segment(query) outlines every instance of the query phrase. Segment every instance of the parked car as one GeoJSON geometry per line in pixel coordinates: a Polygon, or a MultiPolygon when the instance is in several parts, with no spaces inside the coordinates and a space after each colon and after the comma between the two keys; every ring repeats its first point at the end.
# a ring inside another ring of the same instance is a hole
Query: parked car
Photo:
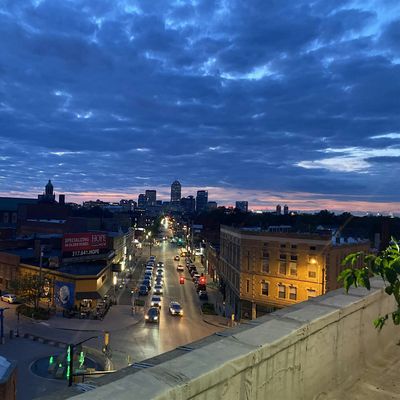
{"type": "Polygon", "coordinates": [[[149,259],[149,260],[154,261],[156,260],[156,256],[152,255],[154,256],[150,256],[149,259]]]}
{"type": "Polygon", "coordinates": [[[164,262],[158,262],[157,265],[157,267],[162,268],[164,267],[164,262]]]}
{"type": "Polygon", "coordinates": [[[200,290],[199,293],[199,299],[202,300],[208,300],[208,295],[206,291],[200,290]]]}
{"type": "Polygon", "coordinates": [[[198,283],[196,286],[196,291],[198,292],[202,291],[206,291],[206,284],[202,284],[198,283]]]}
{"type": "Polygon", "coordinates": [[[144,285],[140,285],[138,294],[140,295],[138,296],[143,296],[148,295],[149,292],[148,287],[147,285],[143,284],[144,285]]]}
{"type": "Polygon", "coordinates": [[[163,294],[163,289],[162,285],[156,284],[154,287],[154,294],[161,295],[163,294]]]}
{"type": "Polygon", "coordinates": [[[184,270],[184,266],[182,265],[178,265],[177,268],[178,273],[179,272],[183,272],[184,270]]]}
{"type": "Polygon", "coordinates": [[[183,309],[179,302],[173,301],[171,301],[169,307],[169,311],[171,315],[183,316],[183,309]]]}
{"type": "Polygon", "coordinates": [[[163,276],[164,272],[165,271],[161,268],[158,268],[156,272],[157,275],[159,275],[163,276]]]}
{"type": "Polygon", "coordinates": [[[164,280],[162,276],[156,276],[155,281],[155,285],[159,285],[163,286],[164,282],[164,280]]]}
{"type": "Polygon", "coordinates": [[[11,303],[15,303],[17,300],[16,295],[12,294],[5,294],[1,296],[1,300],[5,302],[7,302],[11,304],[11,303]]]}
{"type": "Polygon", "coordinates": [[[154,322],[158,323],[159,321],[159,309],[156,307],[150,307],[145,316],[145,321],[148,322],[154,322]]]}
{"type": "Polygon", "coordinates": [[[174,258],[175,261],[179,261],[180,259],[179,255],[176,255],[174,258]]]}
{"type": "Polygon", "coordinates": [[[161,306],[162,300],[160,296],[153,296],[151,299],[151,305],[152,307],[156,307],[161,308],[161,306]]]}
{"type": "Polygon", "coordinates": [[[153,275],[153,272],[151,271],[145,271],[145,272],[144,276],[147,277],[149,277],[149,279],[152,279],[153,275]]]}

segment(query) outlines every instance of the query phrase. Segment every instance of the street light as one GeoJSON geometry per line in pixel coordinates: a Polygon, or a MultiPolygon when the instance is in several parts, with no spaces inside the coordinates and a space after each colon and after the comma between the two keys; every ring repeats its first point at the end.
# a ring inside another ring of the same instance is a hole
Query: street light
{"type": "Polygon", "coordinates": [[[67,360],[69,363],[69,367],[68,365],[69,371],[69,376],[68,373],[68,368],[67,370],[68,382],[68,386],[72,386],[73,380],[73,368],[74,348],[75,348],[84,343],[90,340],[95,338],[99,338],[99,336],[92,336],[78,343],[74,344],[70,344],[68,345],[67,354],[67,360]]]}

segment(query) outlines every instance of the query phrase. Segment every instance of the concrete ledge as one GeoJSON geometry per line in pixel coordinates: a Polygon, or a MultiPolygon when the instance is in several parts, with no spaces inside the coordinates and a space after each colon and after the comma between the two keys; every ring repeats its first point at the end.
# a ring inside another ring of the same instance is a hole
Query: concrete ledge
{"type": "Polygon", "coordinates": [[[372,364],[385,346],[394,347],[399,339],[400,331],[390,321],[381,332],[374,329],[373,320],[380,314],[395,310],[394,300],[385,294],[380,283],[374,280],[371,291],[362,288],[352,289],[347,296],[341,289],[315,299],[276,312],[258,319],[257,324],[228,330],[230,336],[221,336],[219,340],[148,369],[137,372],[87,393],[75,397],[79,400],[100,399],[127,400],[132,398],[165,400],[170,399],[220,400],[243,399],[277,399],[294,400],[325,399],[328,393],[343,385],[350,385],[359,380],[367,366],[372,364]]]}

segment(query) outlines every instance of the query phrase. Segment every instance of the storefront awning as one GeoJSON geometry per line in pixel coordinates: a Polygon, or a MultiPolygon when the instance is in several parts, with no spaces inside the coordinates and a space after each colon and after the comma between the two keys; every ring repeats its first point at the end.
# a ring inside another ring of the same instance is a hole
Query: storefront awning
{"type": "Polygon", "coordinates": [[[97,291],[94,291],[90,292],[77,292],[76,295],[76,299],[79,300],[87,299],[96,300],[101,299],[102,297],[97,291]]]}

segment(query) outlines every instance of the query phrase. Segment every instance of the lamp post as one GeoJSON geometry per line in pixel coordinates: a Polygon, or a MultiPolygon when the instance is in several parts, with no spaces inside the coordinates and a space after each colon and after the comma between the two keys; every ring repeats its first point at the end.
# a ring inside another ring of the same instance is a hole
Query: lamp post
{"type": "Polygon", "coordinates": [[[116,291],[117,277],[115,274],[113,277],[113,283],[114,297],[114,301],[116,304],[116,291]]]}
{"type": "Polygon", "coordinates": [[[67,354],[67,360],[69,363],[68,368],[69,366],[68,385],[68,386],[72,386],[73,380],[73,363],[74,353],[74,349],[80,345],[92,339],[97,338],[99,337],[97,336],[92,336],[78,343],[74,344],[70,344],[68,345],[67,354]],[[69,351],[69,356],[68,354],[69,351]]]}

